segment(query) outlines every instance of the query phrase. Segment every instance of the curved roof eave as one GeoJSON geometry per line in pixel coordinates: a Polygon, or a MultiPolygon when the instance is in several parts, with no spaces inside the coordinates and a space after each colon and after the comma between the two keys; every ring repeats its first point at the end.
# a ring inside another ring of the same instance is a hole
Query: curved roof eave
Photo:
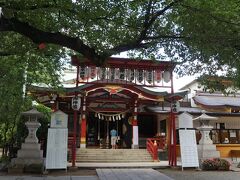
{"type": "Polygon", "coordinates": [[[193,99],[196,104],[208,107],[217,108],[229,107],[240,108],[240,98],[238,97],[222,97],[206,96],[197,96],[193,97],[193,99]]]}

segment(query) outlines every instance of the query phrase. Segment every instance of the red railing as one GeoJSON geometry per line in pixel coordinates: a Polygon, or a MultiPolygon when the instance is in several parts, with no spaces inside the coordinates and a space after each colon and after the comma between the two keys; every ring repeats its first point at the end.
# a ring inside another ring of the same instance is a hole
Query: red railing
{"type": "Polygon", "coordinates": [[[161,149],[159,150],[164,150],[166,146],[165,147],[166,143],[166,138],[164,137],[159,137],[157,138],[148,138],[146,144],[147,149],[148,151],[151,155],[154,161],[158,161],[159,160],[158,157],[158,150],[161,149]]]}

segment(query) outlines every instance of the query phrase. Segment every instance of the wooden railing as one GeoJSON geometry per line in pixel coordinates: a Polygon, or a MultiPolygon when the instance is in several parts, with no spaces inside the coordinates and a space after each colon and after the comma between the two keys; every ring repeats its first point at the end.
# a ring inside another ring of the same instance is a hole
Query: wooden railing
{"type": "Polygon", "coordinates": [[[165,147],[166,143],[166,138],[164,137],[159,137],[155,138],[147,138],[146,146],[148,151],[151,155],[154,161],[158,161],[159,160],[158,157],[158,150],[161,149],[159,150],[164,150],[166,146],[165,147]]]}

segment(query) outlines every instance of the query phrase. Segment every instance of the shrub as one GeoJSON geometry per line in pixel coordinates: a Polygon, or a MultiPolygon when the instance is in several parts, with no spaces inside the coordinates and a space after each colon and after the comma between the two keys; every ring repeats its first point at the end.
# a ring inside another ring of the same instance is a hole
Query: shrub
{"type": "Polygon", "coordinates": [[[215,161],[212,159],[207,159],[203,161],[201,165],[202,169],[205,170],[217,170],[218,168],[216,161],[215,161]]]}
{"type": "Polygon", "coordinates": [[[230,164],[227,160],[218,158],[213,158],[215,159],[207,159],[203,161],[201,165],[203,170],[230,170],[230,164]]]}

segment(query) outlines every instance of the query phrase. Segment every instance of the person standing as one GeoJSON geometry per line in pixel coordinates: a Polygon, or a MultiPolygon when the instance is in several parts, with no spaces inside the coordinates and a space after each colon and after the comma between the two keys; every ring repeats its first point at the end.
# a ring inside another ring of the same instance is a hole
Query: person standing
{"type": "Polygon", "coordinates": [[[111,139],[111,143],[112,149],[116,149],[116,144],[117,136],[117,132],[114,128],[110,131],[111,139]]]}

